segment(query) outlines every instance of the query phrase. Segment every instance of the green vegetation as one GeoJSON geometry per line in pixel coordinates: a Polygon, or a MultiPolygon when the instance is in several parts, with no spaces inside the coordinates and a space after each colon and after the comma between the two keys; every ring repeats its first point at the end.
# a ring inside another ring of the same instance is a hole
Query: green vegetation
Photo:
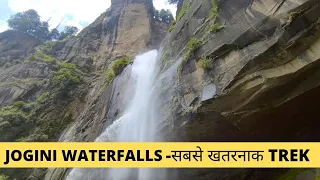
{"type": "Polygon", "coordinates": [[[298,175],[304,171],[309,170],[305,168],[294,168],[287,171],[287,172],[278,178],[278,180],[290,180],[295,179],[297,175],[298,175]]]}
{"type": "Polygon", "coordinates": [[[212,59],[208,57],[204,57],[202,58],[198,61],[198,63],[199,67],[205,70],[205,71],[209,71],[212,70],[213,66],[212,59]]]}
{"type": "Polygon", "coordinates": [[[296,18],[302,14],[302,13],[306,11],[307,10],[303,9],[301,10],[289,13],[289,22],[291,22],[296,18]]]}
{"type": "Polygon", "coordinates": [[[47,54],[40,50],[41,51],[37,51],[32,55],[27,58],[27,61],[42,62],[43,62],[51,66],[57,65],[56,64],[58,60],[55,58],[47,54]]]}
{"type": "Polygon", "coordinates": [[[63,40],[69,37],[75,36],[79,30],[77,27],[73,26],[66,26],[63,31],[59,34],[59,31],[57,35],[56,34],[56,39],[63,40]]]}
{"type": "MultiPolygon", "coordinates": [[[[63,118],[54,118],[54,115],[50,114],[51,110],[46,111],[46,108],[51,107],[55,94],[44,92],[35,101],[31,102],[27,102],[19,101],[11,106],[7,106],[0,109],[0,123],[5,126],[8,132],[9,136],[2,137],[2,139],[7,140],[6,137],[12,139],[13,137],[19,141],[27,142],[40,141],[48,141],[48,140],[56,137],[57,133],[61,132],[62,127],[63,128],[72,121],[71,115],[69,114],[63,118]]],[[[55,112],[63,112],[65,107],[63,106],[55,105],[55,112]]]]}
{"type": "Polygon", "coordinates": [[[180,19],[184,16],[191,5],[191,1],[187,2],[184,4],[177,17],[177,21],[182,20],[180,19]]]}
{"type": "Polygon", "coordinates": [[[170,23],[174,20],[172,13],[168,8],[167,10],[161,9],[160,11],[155,9],[155,7],[153,10],[154,14],[154,18],[158,20],[163,22],[170,23]]]}
{"type": "Polygon", "coordinates": [[[66,26],[64,30],[60,33],[57,27],[49,31],[49,25],[48,21],[41,21],[41,18],[37,12],[37,11],[36,11],[32,9],[26,11],[17,13],[11,16],[8,20],[8,25],[10,29],[28,34],[42,40],[46,41],[55,39],[56,40],[62,40],[66,38],[74,35],[79,31],[77,27],[71,26],[66,26]]]}
{"type": "Polygon", "coordinates": [[[212,0],[212,6],[213,6],[211,10],[209,15],[210,19],[215,19],[216,18],[218,14],[219,0],[212,0]]]}
{"type": "Polygon", "coordinates": [[[57,42],[55,41],[52,41],[48,42],[43,45],[42,45],[39,47],[42,52],[46,54],[51,55],[52,51],[52,47],[55,45],[56,45],[57,42]]]}
{"type": "Polygon", "coordinates": [[[115,73],[114,72],[110,70],[108,70],[104,71],[104,72],[107,82],[107,86],[109,86],[113,81],[115,77],[115,73]]]}
{"type": "Polygon", "coordinates": [[[172,32],[174,29],[176,24],[176,20],[175,22],[174,20],[169,29],[169,32],[172,32]]]}
{"type": "Polygon", "coordinates": [[[54,77],[53,80],[53,86],[58,89],[57,90],[66,94],[71,90],[75,88],[80,82],[80,76],[75,69],[63,68],[62,68],[57,72],[56,72],[54,77]]]}
{"type": "Polygon", "coordinates": [[[226,26],[222,25],[212,24],[209,28],[208,30],[210,33],[214,33],[219,31],[225,27],[226,26]]]}
{"type": "Polygon", "coordinates": [[[0,122],[8,121],[11,124],[21,124],[23,122],[27,121],[29,118],[27,113],[22,111],[18,108],[15,106],[9,106],[2,108],[0,111],[0,122]]]}
{"type": "Polygon", "coordinates": [[[162,69],[164,70],[173,60],[172,55],[173,57],[173,52],[174,52],[172,48],[170,48],[162,53],[162,57],[161,59],[163,63],[163,65],[162,69]]]}
{"type": "Polygon", "coordinates": [[[166,0],[169,2],[167,3],[174,4],[178,3],[178,1],[180,0],[166,0]]]}
{"type": "MultiPolygon", "coordinates": [[[[179,75],[182,71],[183,66],[184,66],[191,57],[193,57],[196,51],[201,45],[205,43],[206,39],[209,34],[218,32],[219,31],[225,27],[224,25],[218,25],[214,23],[209,26],[204,34],[201,38],[197,39],[193,38],[188,42],[187,49],[183,56],[182,62],[179,67],[178,69],[178,73],[179,75]]],[[[212,7],[209,16],[210,21],[215,21],[216,18],[218,14],[219,6],[219,0],[212,0],[212,7]]],[[[212,60],[206,57],[199,60],[199,66],[205,70],[209,71],[212,67],[212,60]]],[[[183,9],[187,9],[190,5],[185,4],[185,5],[183,9]]],[[[181,10],[180,14],[183,11],[181,10]]]]}
{"type": "Polygon", "coordinates": [[[116,61],[112,64],[111,68],[99,71],[97,72],[102,73],[103,73],[106,79],[106,86],[108,87],[113,81],[116,76],[122,73],[123,69],[129,64],[132,63],[133,59],[133,57],[124,56],[116,61]]]}
{"type": "Polygon", "coordinates": [[[196,50],[201,46],[202,42],[201,40],[193,38],[193,39],[190,40],[187,45],[187,49],[183,56],[182,62],[181,63],[178,68],[178,74],[181,74],[182,70],[184,66],[190,58],[194,56],[196,50]]]}
{"type": "Polygon", "coordinates": [[[0,174],[0,180],[8,180],[9,178],[9,177],[2,174],[0,174]]]}
{"type": "Polygon", "coordinates": [[[48,92],[44,92],[44,93],[40,95],[36,101],[38,104],[44,103],[50,96],[50,93],[48,92]]]}
{"type": "Polygon", "coordinates": [[[188,49],[186,56],[186,58],[189,58],[194,55],[195,51],[199,48],[202,42],[199,40],[194,38],[190,40],[187,45],[188,49]]]}
{"type": "Polygon", "coordinates": [[[22,108],[27,104],[23,101],[18,101],[14,103],[13,106],[14,108],[21,109],[22,108]]]}
{"type": "Polygon", "coordinates": [[[112,68],[113,71],[115,75],[116,76],[122,73],[123,69],[129,64],[132,62],[133,58],[128,58],[130,57],[125,56],[113,63],[112,68]]]}
{"type": "Polygon", "coordinates": [[[50,42],[45,45],[46,46],[41,46],[39,51],[37,51],[32,55],[27,58],[28,61],[47,64],[50,68],[56,71],[53,78],[52,82],[53,88],[57,91],[66,95],[73,89],[82,81],[81,72],[77,67],[76,65],[59,60],[50,55],[44,52],[51,52],[50,49],[55,44],[50,42]]]}
{"type": "Polygon", "coordinates": [[[24,79],[20,80],[20,79],[12,81],[8,81],[6,82],[0,83],[0,86],[13,86],[17,87],[21,89],[26,89],[31,86],[43,86],[48,82],[45,80],[43,80],[35,78],[28,78],[24,79]]]}

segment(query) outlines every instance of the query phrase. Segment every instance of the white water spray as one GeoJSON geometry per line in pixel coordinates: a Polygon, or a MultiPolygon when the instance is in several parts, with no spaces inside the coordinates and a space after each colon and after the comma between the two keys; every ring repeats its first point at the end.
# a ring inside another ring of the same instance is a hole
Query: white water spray
{"type": "MultiPolygon", "coordinates": [[[[132,67],[132,78],[136,81],[134,89],[133,87],[134,94],[133,98],[126,108],[123,116],[118,119],[105,130],[96,140],[99,142],[114,141],[123,142],[150,142],[156,140],[156,127],[158,123],[158,117],[154,106],[153,89],[155,74],[157,51],[153,50],[136,57],[132,67]]],[[[93,169],[73,169],[67,177],[68,180],[88,179],[121,180],[140,180],[161,179],[165,179],[165,174],[164,170],[150,169],[93,169]]]]}

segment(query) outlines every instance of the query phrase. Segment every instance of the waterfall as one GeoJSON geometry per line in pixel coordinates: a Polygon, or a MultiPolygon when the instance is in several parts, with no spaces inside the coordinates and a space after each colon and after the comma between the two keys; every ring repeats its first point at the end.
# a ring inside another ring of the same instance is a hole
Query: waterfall
{"type": "MultiPolygon", "coordinates": [[[[155,93],[153,88],[157,61],[156,60],[158,52],[153,50],[136,57],[132,66],[131,78],[134,78],[135,86],[131,88],[134,92],[132,99],[125,109],[124,115],[115,121],[95,140],[98,142],[106,142],[110,141],[125,142],[150,142],[155,141],[159,138],[156,135],[156,127],[158,123],[158,114],[154,104],[156,99],[152,97],[156,94],[155,93]]],[[[104,180],[138,180],[161,179],[165,179],[165,170],[157,169],[124,169],[73,169],[69,174],[67,178],[69,180],[83,180],[87,179],[104,180]]]]}

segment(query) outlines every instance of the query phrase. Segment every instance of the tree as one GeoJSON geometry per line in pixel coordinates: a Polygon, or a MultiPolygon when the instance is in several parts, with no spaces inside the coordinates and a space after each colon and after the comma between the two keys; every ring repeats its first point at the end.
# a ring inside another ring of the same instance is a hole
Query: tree
{"type": "Polygon", "coordinates": [[[167,10],[162,9],[159,14],[159,16],[161,20],[161,21],[165,22],[170,23],[174,20],[173,16],[170,10],[169,9],[167,10]]]}
{"type": "Polygon", "coordinates": [[[179,2],[179,0],[166,0],[170,3],[168,4],[175,4],[179,2]]]}
{"type": "Polygon", "coordinates": [[[58,40],[60,38],[60,34],[57,28],[55,28],[51,30],[49,34],[49,36],[51,39],[58,40]]]}
{"type": "Polygon", "coordinates": [[[68,37],[75,35],[79,30],[77,27],[73,26],[66,26],[64,29],[64,31],[60,33],[59,41],[60,40],[62,40],[68,37]]]}
{"type": "Polygon", "coordinates": [[[159,21],[160,17],[160,13],[159,10],[154,9],[154,19],[158,19],[159,21]]]}
{"type": "Polygon", "coordinates": [[[41,39],[46,40],[50,39],[49,36],[48,23],[40,20],[40,16],[38,14],[36,10],[31,9],[21,13],[21,12],[11,16],[10,17],[7,22],[10,29],[17,31],[23,32],[41,39]]]}

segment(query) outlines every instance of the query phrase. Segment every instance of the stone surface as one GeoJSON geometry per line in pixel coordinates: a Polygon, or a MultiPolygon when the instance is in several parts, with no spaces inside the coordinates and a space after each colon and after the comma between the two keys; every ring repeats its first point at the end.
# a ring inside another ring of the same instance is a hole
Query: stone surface
{"type": "MultiPolygon", "coordinates": [[[[318,101],[313,101],[320,96],[319,77],[319,53],[320,48],[319,43],[320,3],[314,0],[264,0],[243,0],[237,1],[225,0],[219,2],[219,10],[216,17],[210,16],[214,6],[213,1],[191,1],[190,5],[185,14],[177,23],[174,30],[167,36],[163,43],[161,72],[158,76],[164,79],[170,79],[171,82],[159,83],[159,87],[166,87],[159,96],[163,104],[161,111],[165,111],[167,120],[162,129],[169,141],[203,141],[207,142],[218,141],[319,141],[320,135],[317,129],[319,125],[317,109],[319,105],[318,101]],[[182,60],[189,48],[187,43],[192,40],[200,40],[200,45],[188,59],[182,60]],[[211,71],[202,69],[199,62],[202,57],[207,57],[212,65],[211,71]],[[213,25],[224,27],[220,30],[210,30],[213,25]],[[168,73],[175,66],[176,73],[168,73]],[[173,75],[175,78],[165,78],[173,75]],[[212,84],[216,87],[214,93],[212,84]],[[169,108],[165,104],[170,104],[169,108]]],[[[228,179],[226,174],[235,173],[236,176],[229,179],[241,179],[241,172],[227,171],[221,173],[217,170],[205,170],[197,169],[188,171],[182,170],[177,174],[185,174],[179,179],[198,179],[199,175],[205,179],[228,179]]],[[[254,174],[251,179],[258,177],[274,178],[282,173],[275,170],[265,171],[253,170],[254,174]]],[[[188,5],[188,1],[184,1],[184,5],[188,5]]]]}
{"type": "MultiPolygon", "coordinates": [[[[192,1],[185,14],[176,24],[174,30],[166,36],[160,49],[160,61],[156,83],[159,96],[154,98],[161,104],[159,111],[165,120],[158,127],[168,141],[198,141],[202,142],[223,141],[320,141],[318,114],[320,91],[320,35],[319,29],[320,17],[320,4],[318,0],[225,0],[220,2],[218,14],[212,17],[214,1],[192,1]],[[187,59],[183,58],[190,49],[188,42],[195,39],[202,40],[200,44],[187,59]],[[206,56],[212,64],[211,70],[204,70],[198,61],[206,56]],[[219,30],[214,29],[218,26],[224,27],[219,30]]],[[[130,77],[131,65],[127,66],[121,74],[108,86],[103,70],[109,69],[112,62],[123,56],[132,56],[158,46],[170,25],[152,19],[152,0],[112,0],[112,6],[98,17],[95,21],[79,33],[79,35],[57,43],[52,50],[54,57],[76,64],[87,74],[83,88],[88,92],[82,97],[65,100],[63,105],[50,106],[47,111],[52,111],[44,116],[45,121],[49,117],[62,118],[69,114],[73,120],[62,132],[56,135],[58,141],[94,141],[106,127],[122,115],[124,106],[130,101],[130,92],[132,84],[130,77]],[[61,111],[61,116],[55,116],[57,111],[61,111]]],[[[38,85],[28,82],[46,80],[51,81],[52,72],[43,64],[22,63],[14,59],[23,59],[34,51],[39,42],[31,37],[19,45],[16,40],[25,35],[12,36],[14,40],[9,40],[3,32],[0,36],[0,59],[3,63],[0,67],[0,107],[10,105],[18,100],[33,101],[47,88],[46,84],[38,85]]],[[[169,171],[174,179],[262,179],[272,179],[288,171],[281,169],[173,169],[169,171]]],[[[19,178],[26,179],[65,179],[68,169],[50,169],[45,172],[41,170],[27,171],[21,170],[19,178]]],[[[296,179],[306,179],[314,176],[315,172],[307,171],[297,174],[296,179]]],[[[182,4],[187,5],[188,1],[180,0],[178,6],[178,14],[182,8],[182,4]]],[[[17,172],[9,170],[10,175],[17,172]]]]}

